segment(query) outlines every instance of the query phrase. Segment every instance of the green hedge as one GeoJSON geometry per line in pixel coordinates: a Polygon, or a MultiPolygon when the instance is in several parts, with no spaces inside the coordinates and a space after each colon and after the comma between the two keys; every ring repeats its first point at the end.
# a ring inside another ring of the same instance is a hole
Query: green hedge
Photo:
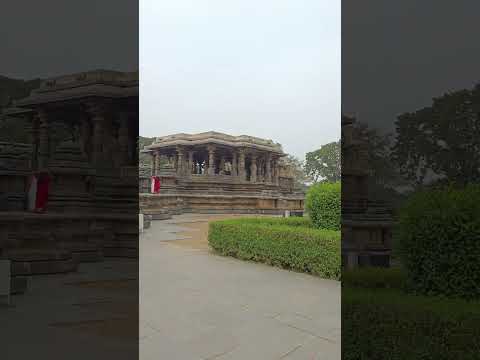
{"type": "Polygon", "coordinates": [[[407,276],[404,269],[396,267],[386,268],[366,267],[364,268],[359,268],[352,270],[342,270],[342,286],[375,289],[396,289],[407,290],[407,276]]]}
{"type": "Polygon", "coordinates": [[[377,290],[343,287],[342,292],[342,359],[349,360],[402,360],[406,359],[465,360],[480,359],[480,303],[434,297],[407,295],[399,290],[377,290]]]}
{"type": "Polygon", "coordinates": [[[312,184],[307,193],[305,202],[306,208],[311,218],[313,223],[316,227],[321,229],[340,230],[341,204],[341,186],[340,182],[332,183],[325,183],[312,184]]]}
{"type": "Polygon", "coordinates": [[[257,217],[236,219],[237,222],[244,224],[270,225],[283,225],[295,227],[301,227],[314,228],[312,221],[309,217],[290,217],[286,218],[282,217],[268,217],[260,216],[262,217],[257,217]]]}
{"type": "Polygon", "coordinates": [[[475,298],[480,298],[480,186],[470,186],[463,189],[448,188],[431,190],[417,193],[410,199],[400,213],[399,223],[398,244],[400,248],[400,256],[408,274],[409,287],[420,293],[427,294],[439,294],[452,297],[475,298]]]}
{"type": "Polygon", "coordinates": [[[236,257],[240,259],[261,262],[280,267],[302,272],[310,273],[325,278],[340,279],[340,233],[336,231],[314,229],[308,220],[292,218],[287,219],[275,218],[259,219],[240,219],[219,221],[210,223],[208,237],[210,246],[216,251],[223,255],[236,257]]]}

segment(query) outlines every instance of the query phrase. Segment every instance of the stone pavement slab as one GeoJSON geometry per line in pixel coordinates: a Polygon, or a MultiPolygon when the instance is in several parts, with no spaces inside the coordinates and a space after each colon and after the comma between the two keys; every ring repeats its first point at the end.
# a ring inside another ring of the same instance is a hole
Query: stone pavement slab
{"type": "Polygon", "coordinates": [[[154,221],[151,228],[142,235],[140,241],[140,352],[142,360],[153,359],[185,360],[194,359],[240,359],[244,360],[295,359],[315,360],[320,359],[340,359],[340,282],[321,279],[308,275],[216,255],[200,247],[177,246],[185,239],[195,237],[191,224],[209,221],[209,215],[181,215],[167,221],[154,221]]]}
{"type": "Polygon", "coordinates": [[[138,262],[127,259],[111,259],[98,263],[80,264],[77,272],[67,274],[43,275],[32,277],[29,282],[29,288],[25,294],[12,296],[12,306],[0,308],[0,336],[2,347],[1,359],[57,359],[86,360],[105,359],[113,357],[117,359],[131,359],[138,354],[137,332],[138,320],[137,316],[138,299],[136,295],[138,262]]]}

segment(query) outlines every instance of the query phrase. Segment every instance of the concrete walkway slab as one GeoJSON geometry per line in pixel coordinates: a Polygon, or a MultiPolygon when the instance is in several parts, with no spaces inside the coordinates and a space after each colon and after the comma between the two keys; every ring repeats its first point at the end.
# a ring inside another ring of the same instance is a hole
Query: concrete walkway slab
{"type": "Polygon", "coordinates": [[[142,360],[155,359],[183,360],[196,359],[239,359],[260,360],[279,359],[332,360],[340,359],[340,282],[320,279],[306,274],[297,273],[263,265],[215,255],[205,247],[192,245],[196,234],[204,233],[206,222],[215,217],[204,215],[180,215],[166,221],[154,221],[151,228],[140,236],[140,352],[142,360]],[[195,229],[198,223],[198,233],[195,229]]]}

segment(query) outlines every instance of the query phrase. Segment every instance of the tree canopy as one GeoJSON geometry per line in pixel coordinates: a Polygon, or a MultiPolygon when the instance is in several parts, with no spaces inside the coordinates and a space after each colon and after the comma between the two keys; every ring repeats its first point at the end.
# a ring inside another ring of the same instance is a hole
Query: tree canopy
{"type": "Polygon", "coordinates": [[[320,149],[306,153],[305,170],[306,174],[316,182],[324,180],[330,182],[335,182],[341,180],[341,148],[340,141],[332,142],[321,146],[320,149]]]}
{"type": "Polygon", "coordinates": [[[309,180],[308,176],[306,175],[302,161],[296,157],[292,155],[288,154],[287,156],[283,158],[283,160],[286,164],[290,166],[293,172],[294,180],[294,184],[295,188],[300,189],[304,189],[306,186],[306,184],[309,180]]]}
{"type": "Polygon", "coordinates": [[[399,116],[396,122],[397,135],[394,150],[395,159],[403,176],[418,185],[440,181],[447,181],[460,184],[480,181],[480,83],[470,90],[462,90],[449,93],[434,99],[432,105],[412,113],[405,113],[399,116]]]}

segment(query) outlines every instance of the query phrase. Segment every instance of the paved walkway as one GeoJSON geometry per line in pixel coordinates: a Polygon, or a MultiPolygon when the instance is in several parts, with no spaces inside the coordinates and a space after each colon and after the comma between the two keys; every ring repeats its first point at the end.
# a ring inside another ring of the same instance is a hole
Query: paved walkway
{"type": "Polygon", "coordinates": [[[260,264],[245,262],[212,254],[204,243],[206,224],[210,216],[182,215],[167,221],[154,221],[149,229],[140,237],[140,360],[211,360],[255,360],[284,359],[319,360],[340,359],[340,282],[324,280],[311,276],[279,269],[260,264]]]}
{"type": "Polygon", "coordinates": [[[0,307],[0,360],[18,359],[58,359],[81,360],[100,360],[112,358],[119,360],[128,360],[135,359],[138,353],[138,315],[137,280],[138,262],[125,259],[107,259],[103,262],[86,264],[80,264],[78,271],[69,274],[41,275],[35,276],[30,279],[28,291],[24,294],[13,296],[11,306],[0,307]]]}

